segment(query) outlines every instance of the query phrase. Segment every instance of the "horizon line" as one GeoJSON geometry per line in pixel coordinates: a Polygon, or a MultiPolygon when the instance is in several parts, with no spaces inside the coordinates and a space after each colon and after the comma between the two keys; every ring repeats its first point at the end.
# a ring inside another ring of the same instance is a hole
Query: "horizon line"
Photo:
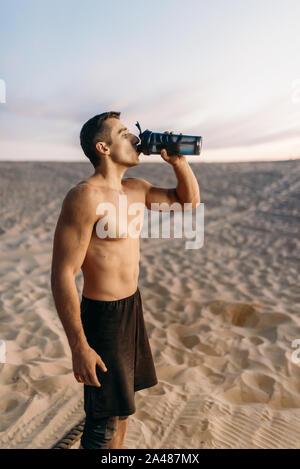
{"type": "MultiPolygon", "coordinates": [[[[227,160],[203,161],[194,161],[187,160],[188,163],[196,164],[200,164],[205,163],[205,164],[226,163],[260,163],[272,162],[277,163],[291,161],[296,161],[300,160],[300,156],[296,157],[290,157],[282,159],[260,159],[254,160],[256,159],[227,160]]],[[[63,160],[59,159],[60,160],[50,159],[14,159],[6,160],[0,158],[0,163],[28,163],[26,162],[35,163],[41,163],[45,162],[50,163],[61,163],[63,164],[76,163],[92,165],[89,161],[67,160],[63,160]]],[[[142,164],[162,164],[166,161],[159,161],[141,161],[142,164]]]]}

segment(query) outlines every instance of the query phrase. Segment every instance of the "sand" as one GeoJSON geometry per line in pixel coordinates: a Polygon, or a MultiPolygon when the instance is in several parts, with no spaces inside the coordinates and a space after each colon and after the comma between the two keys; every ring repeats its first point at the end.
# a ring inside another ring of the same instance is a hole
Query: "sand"
{"type": "MultiPolygon", "coordinates": [[[[141,253],[139,286],[142,297],[146,324],[159,382],[157,386],[136,392],[136,412],[130,418],[125,448],[300,448],[300,364],[292,361],[292,340],[300,339],[299,240],[300,215],[299,210],[300,160],[283,162],[205,163],[191,165],[199,182],[205,217],[205,236],[203,248],[196,250],[185,249],[183,239],[141,239],[141,253]]],[[[0,250],[0,338],[6,343],[6,364],[0,364],[0,448],[50,448],[84,417],[83,404],[83,387],[73,377],[71,354],[65,334],[55,309],[50,286],[51,251],[53,235],[62,200],[68,189],[93,172],[90,163],[2,163],[0,167],[0,250]]],[[[176,178],[170,165],[143,164],[129,170],[125,177],[142,177],[161,187],[176,187],[176,178]]],[[[82,289],[82,273],[76,277],[79,296],[82,289]]]]}

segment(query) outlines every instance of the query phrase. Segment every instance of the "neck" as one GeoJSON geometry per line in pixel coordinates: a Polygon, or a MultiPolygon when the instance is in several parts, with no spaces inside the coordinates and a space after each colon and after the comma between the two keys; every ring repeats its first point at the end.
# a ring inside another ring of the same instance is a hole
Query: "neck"
{"type": "Polygon", "coordinates": [[[128,168],[128,167],[117,165],[110,160],[104,158],[99,165],[95,169],[93,177],[94,181],[107,187],[116,190],[123,190],[122,181],[123,176],[128,168]]]}

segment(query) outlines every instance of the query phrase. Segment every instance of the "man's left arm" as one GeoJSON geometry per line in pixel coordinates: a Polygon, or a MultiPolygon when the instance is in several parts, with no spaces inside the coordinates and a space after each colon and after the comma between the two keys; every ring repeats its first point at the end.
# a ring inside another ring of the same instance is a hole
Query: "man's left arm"
{"type": "Polygon", "coordinates": [[[188,203],[192,203],[192,208],[196,208],[196,207],[200,202],[200,190],[199,185],[195,176],[191,168],[184,155],[182,155],[176,160],[172,163],[170,163],[172,166],[177,179],[176,193],[179,200],[181,204],[188,203]]]}
{"type": "MultiPolygon", "coordinates": [[[[158,210],[153,204],[160,204],[167,203],[169,206],[176,202],[180,204],[184,209],[184,203],[191,203],[191,209],[195,209],[200,203],[200,189],[196,178],[186,159],[185,155],[169,156],[165,150],[161,150],[161,157],[172,166],[177,179],[177,184],[176,188],[163,188],[153,185],[144,179],[139,179],[143,186],[145,197],[145,205],[150,210],[158,210]]],[[[186,206],[188,210],[190,206],[186,206]]]]}

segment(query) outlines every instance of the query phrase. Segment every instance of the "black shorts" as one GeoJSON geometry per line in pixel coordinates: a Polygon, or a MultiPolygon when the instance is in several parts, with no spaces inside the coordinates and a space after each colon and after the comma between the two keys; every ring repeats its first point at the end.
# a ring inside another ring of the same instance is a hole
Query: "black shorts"
{"type": "Polygon", "coordinates": [[[128,416],[136,412],[135,401],[135,392],[142,389],[152,387],[158,383],[150,346],[144,321],[141,295],[138,287],[136,292],[128,297],[113,301],[103,301],[90,299],[82,296],[81,307],[81,318],[85,334],[89,344],[100,356],[107,368],[107,372],[103,371],[96,365],[96,373],[101,386],[97,387],[84,384],[84,408],[87,420],[93,421],[110,416],[128,416]]]}

